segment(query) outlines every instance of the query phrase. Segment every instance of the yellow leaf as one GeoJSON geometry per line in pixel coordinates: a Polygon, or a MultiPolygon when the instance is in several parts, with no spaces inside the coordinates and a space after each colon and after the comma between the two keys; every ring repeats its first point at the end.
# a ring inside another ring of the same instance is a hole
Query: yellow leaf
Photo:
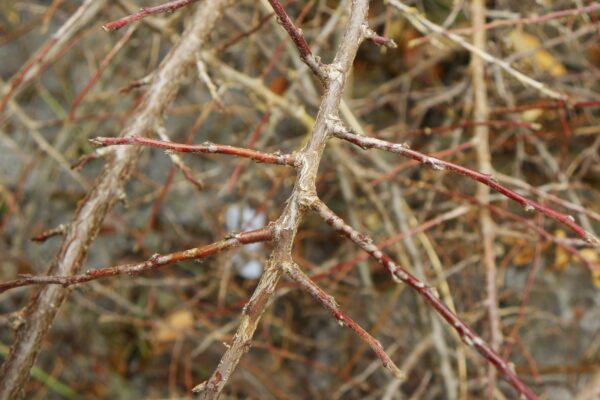
{"type": "Polygon", "coordinates": [[[174,340],[191,329],[194,324],[193,314],[188,310],[178,310],[168,316],[166,320],[160,322],[154,336],[157,341],[162,342],[170,341],[174,340]]]}
{"type": "Polygon", "coordinates": [[[525,52],[534,51],[532,55],[525,58],[529,63],[543,71],[546,72],[555,77],[559,77],[565,75],[567,71],[563,64],[558,61],[551,53],[541,48],[541,44],[538,38],[519,29],[514,29],[507,37],[509,42],[518,53],[525,52]]]}

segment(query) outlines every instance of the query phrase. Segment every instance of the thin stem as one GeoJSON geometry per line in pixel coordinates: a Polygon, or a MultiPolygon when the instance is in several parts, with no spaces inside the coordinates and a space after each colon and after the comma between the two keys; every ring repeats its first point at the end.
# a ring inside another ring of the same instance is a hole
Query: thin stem
{"type": "Polygon", "coordinates": [[[77,96],[73,102],[69,113],[68,120],[73,121],[75,117],[78,106],[92,88],[100,78],[103,72],[115,56],[131,37],[137,27],[129,28],[123,37],[122,37],[102,60],[93,76],[90,79],[82,91],[77,96]]]}
{"type": "Polygon", "coordinates": [[[371,137],[356,134],[349,129],[340,120],[330,120],[330,127],[332,134],[336,137],[345,140],[358,146],[364,149],[374,148],[399,154],[412,159],[422,164],[427,165],[436,170],[449,170],[466,176],[488,186],[492,189],[523,206],[526,211],[538,211],[547,216],[565,225],[578,235],[590,243],[595,244],[600,243],[594,235],[586,231],[574,221],[574,218],[531,200],[502,185],[496,181],[493,175],[480,172],[446,161],[426,155],[417,151],[410,149],[404,144],[395,143],[371,137]]]}
{"type": "Polygon", "coordinates": [[[22,278],[6,282],[0,283],[0,293],[18,287],[33,285],[43,285],[54,284],[66,287],[91,281],[97,279],[127,274],[132,275],[170,265],[187,260],[196,260],[203,259],[226,250],[252,243],[268,241],[272,239],[272,227],[265,227],[260,229],[238,233],[230,236],[223,240],[207,245],[163,255],[156,254],[144,262],[90,270],[83,274],[66,276],[55,275],[51,276],[26,276],[22,278]]]}
{"type": "MultiPolygon", "coordinates": [[[[478,185],[476,196],[478,202],[484,206],[480,208],[480,231],[482,239],[483,257],[483,262],[485,266],[486,278],[487,305],[490,328],[490,345],[493,350],[498,351],[502,341],[501,323],[498,310],[498,300],[496,284],[497,272],[494,247],[495,237],[495,225],[491,217],[488,206],[490,202],[490,187],[485,185],[478,185]]],[[[489,111],[484,63],[482,59],[475,53],[471,53],[471,62],[474,104],[473,116],[476,122],[488,121],[489,117],[489,111]]],[[[475,129],[475,147],[479,169],[482,173],[489,174],[493,173],[489,143],[489,128],[485,125],[477,125],[475,129]]],[[[472,0],[471,5],[471,16],[473,25],[477,28],[482,26],[485,21],[485,0],[472,0]]],[[[496,370],[490,365],[488,370],[487,399],[493,399],[497,378],[496,370]]],[[[473,45],[482,51],[485,51],[486,43],[486,30],[477,30],[473,36],[473,45]]]]}
{"type": "Polygon", "coordinates": [[[170,142],[162,140],[153,139],[137,136],[129,136],[127,137],[99,137],[89,140],[95,145],[101,146],[122,145],[138,145],[163,149],[174,152],[183,153],[226,154],[250,159],[262,163],[296,166],[296,156],[288,154],[265,153],[245,148],[236,147],[227,145],[216,144],[209,142],[205,142],[200,145],[190,145],[170,142]]]}
{"type": "Polygon", "coordinates": [[[326,81],[326,76],[322,68],[320,61],[313,54],[309,46],[304,37],[302,30],[296,27],[294,23],[278,0],[268,0],[276,15],[277,15],[278,21],[287,32],[298,50],[300,57],[313,72],[317,76],[323,81],[326,81]]]}
{"type": "Polygon", "coordinates": [[[295,263],[284,263],[283,268],[287,275],[295,281],[324,307],[329,311],[342,327],[347,326],[357,334],[365,343],[369,345],[379,358],[384,368],[388,369],[396,379],[403,380],[406,378],[405,374],[398,368],[385,351],[379,342],[347,315],[341,311],[335,299],[324,291],[306,275],[301,270],[295,263]]]}
{"type": "Polygon", "coordinates": [[[172,13],[178,9],[189,5],[199,0],[176,0],[152,7],[142,8],[137,12],[114,21],[107,23],[102,26],[104,30],[111,31],[120,29],[132,23],[154,14],[163,13],[172,13]]]}
{"type": "Polygon", "coordinates": [[[465,323],[442,303],[436,290],[422,282],[402,267],[398,265],[388,256],[379,249],[367,235],[357,231],[347,224],[321,201],[314,198],[310,206],[324,220],[339,233],[348,238],[369,254],[389,271],[396,282],[403,282],[412,288],[443,317],[459,335],[466,345],[474,348],[487,360],[494,365],[497,369],[518,392],[530,400],[537,399],[537,397],[528,386],[524,384],[511,368],[508,362],[494,350],[465,323]]]}

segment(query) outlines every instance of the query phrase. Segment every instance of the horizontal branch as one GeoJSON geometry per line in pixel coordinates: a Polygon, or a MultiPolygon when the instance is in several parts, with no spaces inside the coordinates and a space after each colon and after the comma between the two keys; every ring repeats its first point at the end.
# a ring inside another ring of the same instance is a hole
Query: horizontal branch
{"type": "Polygon", "coordinates": [[[520,379],[511,368],[508,362],[494,350],[465,323],[444,304],[440,300],[436,289],[425,284],[396,263],[378,248],[368,236],[356,230],[347,224],[331,210],[320,199],[312,199],[307,205],[318,213],[318,215],[339,233],[348,238],[369,254],[389,271],[395,281],[405,283],[415,290],[418,294],[433,307],[440,316],[446,320],[459,335],[465,344],[475,349],[498,370],[515,389],[529,400],[537,399],[536,395],[520,379]]]}
{"type": "Polygon", "coordinates": [[[141,8],[138,12],[134,13],[103,25],[103,29],[107,31],[111,31],[120,29],[132,23],[154,14],[163,13],[171,13],[179,9],[199,0],[175,0],[153,7],[141,8]]]}
{"type": "Polygon", "coordinates": [[[313,281],[306,275],[301,270],[296,264],[290,263],[283,263],[283,270],[306,291],[310,294],[325,308],[331,313],[341,326],[347,326],[352,330],[366,343],[367,343],[376,354],[385,368],[390,371],[395,378],[401,380],[407,379],[405,375],[394,363],[378,341],[347,315],[341,311],[335,299],[324,291],[313,281]]]}
{"type": "Polygon", "coordinates": [[[578,235],[588,242],[594,244],[600,244],[600,241],[591,233],[586,231],[579,225],[575,222],[573,217],[562,213],[529,199],[506,187],[497,182],[493,175],[482,173],[453,163],[429,156],[414,150],[410,149],[404,144],[395,143],[371,137],[356,134],[349,129],[340,121],[333,119],[330,123],[330,130],[334,136],[352,143],[364,149],[374,148],[399,154],[431,167],[435,170],[448,170],[464,175],[485,185],[523,206],[526,211],[537,211],[567,226],[578,235]]]}
{"type": "Polygon", "coordinates": [[[248,158],[261,163],[295,166],[296,162],[296,157],[290,154],[270,153],[265,153],[245,148],[236,147],[227,145],[216,144],[209,142],[205,142],[199,145],[192,145],[182,144],[136,136],[130,136],[128,137],[99,137],[89,140],[93,144],[99,146],[124,145],[137,145],[158,148],[179,153],[198,153],[221,154],[231,155],[244,158],[248,158]]]}
{"type": "Polygon", "coordinates": [[[0,293],[18,287],[31,285],[50,284],[55,284],[67,287],[73,285],[87,282],[98,279],[103,278],[126,274],[133,275],[186,260],[196,260],[203,259],[223,251],[247,244],[272,240],[272,230],[270,226],[259,229],[235,234],[220,241],[204,246],[189,249],[164,255],[156,254],[144,262],[90,270],[83,274],[67,276],[25,276],[19,279],[6,282],[0,284],[0,293]]]}

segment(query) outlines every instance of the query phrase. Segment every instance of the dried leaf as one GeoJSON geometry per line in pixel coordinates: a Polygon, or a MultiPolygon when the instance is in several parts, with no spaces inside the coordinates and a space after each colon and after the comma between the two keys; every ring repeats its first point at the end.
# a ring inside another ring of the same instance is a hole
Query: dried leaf
{"type": "Polygon", "coordinates": [[[538,38],[519,29],[514,29],[507,37],[509,42],[517,52],[526,52],[536,50],[532,56],[526,58],[533,66],[555,77],[564,76],[567,71],[563,64],[559,61],[549,52],[541,48],[541,43],[538,38]]]}
{"type": "Polygon", "coordinates": [[[194,321],[192,313],[188,310],[178,310],[167,317],[167,319],[160,322],[154,336],[155,339],[160,342],[165,342],[174,340],[189,331],[194,326],[194,321]]]}

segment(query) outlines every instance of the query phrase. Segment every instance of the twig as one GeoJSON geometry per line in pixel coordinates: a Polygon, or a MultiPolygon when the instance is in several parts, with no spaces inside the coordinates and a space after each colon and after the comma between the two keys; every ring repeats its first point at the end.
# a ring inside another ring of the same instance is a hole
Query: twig
{"type": "Polygon", "coordinates": [[[76,112],[79,105],[83,99],[100,78],[102,73],[122,47],[125,45],[135,31],[136,27],[129,28],[124,36],[116,43],[107,55],[103,58],[94,74],[81,92],[77,95],[76,99],[72,103],[68,118],[69,122],[75,119],[76,112]]]}
{"type": "Polygon", "coordinates": [[[404,380],[406,377],[402,371],[398,368],[385,351],[379,342],[348,316],[340,310],[339,306],[333,297],[324,292],[321,288],[302,272],[300,268],[294,263],[284,263],[283,268],[285,272],[324,307],[329,311],[338,322],[340,326],[347,326],[357,334],[363,341],[369,345],[379,358],[384,368],[388,369],[396,379],[404,380]]]}
{"type": "Polygon", "coordinates": [[[132,23],[154,14],[163,13],[172,13],[178,9],[187,6],[199,0],[176,0],[152,7],[142,8],[137,12],[114,21],[105,24],[101,27],[107,31],[111,31],[120,29],[132,23]]]}
{"type": "Polygon", "coordinates": [[[186,260],[196,260],[203,259],[226,250],[252,243],[268,241],[272,239],[272,227],[265,227],[260,229],[233,234],[222,240],[211,244],[163,255],[156,254],[144,262],[90,270],[83,274],[66,276],[27,276],[14,280],[0,283],[0,293],[18,287],[33,285],[43,285],[54,284],[66,287],[91,281],[97,279],[127,274],[134,275],[186,260]]]}
{"type": "Polygon", "coordinates": [[[478,351],[484,358],[494,365],[497,369],[518,392],[530,400],[538,398],[520,379],[511,368],[508,362],[504,359],[494,350],[466,324],[446,307],[439,299],[436,289],[429,286],[419,280],[403,268],[395,263],[392,259],[380,250],[367,235],[357,231],[348,225],[321,201],[317,199],[313,199],[309,206],[324,220],[339,233],[351,240],[369,254],[392,274],[392,278],[398,282],[404,282],[412,288],[439,313],[460,336],[464,343],[478,351]]]}
{"type": "Polygon", "coordinates": [[[278,18],[278,21],[287,32],[294,43],[295,44],[301,58],[305,63],[313,72],[317,76],[324,82],[327,78],[327,77],[322,67],[323,66],[318,58],[314,56],[304,37],[302,30],[296,27],[291,19],[281,4],[278,0],[268,0],[278,18]]]}
{"type": "Polygon", "coordinates": [[[547,87],[542,83],[514,69],[508,62],[499,59],[467,42],[464,38],[456,34],[449,32],[442,27],[432,22],[420,14],[416,9],[409,7],[397,0],[388,0],[388,3],[398,10],[419,30],[428,30],[441,35],[456,43],[467,50],[477,55],[487,62],[496,65],[510,75],[525,85],[535,89],[547,96],[556,99],[567,101],[568,99],[566,95],[557,92],[547,87]]]}
{"type": "Polygon", "coordinates": [[[67,226],[64,224],[60,224],[60,225],[54,228],[45,231],[31,238],[32,241],[39,242],[45,242],[49,237],[64,235],[67,230],[67,226]]]}
{"type": "Polygon", "coordinates": [[[176,143],[136,136],[108,138],[110,137],[99,137],[89,140],[95,145],[101,146],[122,145],[138,145],[163,149],[174,152],[183,153],[226,154],[250,159],[262,163],[296,166],[296,156],[292,154],[265,153],[245,148],[236,147],[227,145],[216,144],[209,142],[205,142],[200,145],[191,145],[176,143]]]}
{"type": "Polygon", "coordinates": [[[524,207],[526,211],[538,211],[551,218],[568,226],[571,230],[584,239],[592,244],[596,244],[600,243],[594,235],[586,231],[574,221],[573,217],[564,214],[529,199],[498,183],[492,175],[476,171],[453,163],[429,156],[414,150],[410,149],[404,144],[394,143],[379,139],[355,134],[350,130],[339,120],[330,120],[329,124],[332,134],[338,138],[348,141],[364,149],[374,148],[399,154],[429,166],[435,170],[448,170],[459,173],[486,185],[524,207]]]}
{"type": "Polygon", "coordinates": [[[386,47],[391,49],[395,49],[398,47],[394,40],[392,39],[378,34],[367,25],[364,25],[363,29],[364,31],[365,38],[371,41],[377,45],[386,47]]]}

